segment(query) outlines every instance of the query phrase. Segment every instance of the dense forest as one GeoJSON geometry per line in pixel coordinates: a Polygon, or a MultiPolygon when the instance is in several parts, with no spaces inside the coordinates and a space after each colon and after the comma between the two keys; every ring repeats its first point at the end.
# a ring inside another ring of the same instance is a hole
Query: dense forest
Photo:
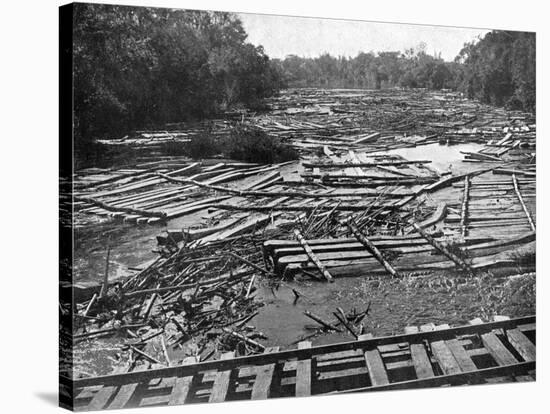
{"type": "Polygon", "coordinates": [[[529,111],[535,111],[535,60],[536,46],[534,33],[493,31],[477,41],[466,44],[453,62],[446,62],[439,56],[432,56],[425,52],[426,44],[400,52],[361,53],[354,58],[336,57],[326,54],[313,58],[304,58],[292,55],[280,60],[273,61],[290,87],[355,88],[366,88],[375,89],[393,87],[441,89],[452,89],[464,92],[469,98],[475,98],[487,103],[500,106],[504,105],[529,111]]]}
{"type": "Polygon", "coordinates": [[[263,98],[273,95],[283,87],[364,88],[404,87],[437,89],[448,88],[462,91],[468,96],[492,104],[509,106],[530,111],[535,111],[535,33],[494,31],[477,41],[465,45],[453,62],[446,62],[439,56],[429,56],[424,45],[402,52],[361,53],[354,58],[336,57],[325,54],[314,59],[289,55],[283,60],[269,59],[262,47],[247,43],[247,35],[240,20],[232,13],[145,8],[92,4],[75,4],[73,20],[74,127],[76,141],[86,141],[103,137],[116,137],[135,129],[163,126],[167,123],[207,118],[236,106],[256,109],[261,107],[263,98]]]}
{"type": "Polygon", "coordinates": [[[236,104],[254,107],[261,103],[262,98],[272,95],[281,88],[280,80],[263,49],[246,42],[247,35],[239,19],[230,13],[160,9],[92,4],[76,4],[74,8],[73,34],[74,40],[73,50],[75,138],[81,140],[103,137],[116,137],[130,130],[207,117],[236,104]]]}

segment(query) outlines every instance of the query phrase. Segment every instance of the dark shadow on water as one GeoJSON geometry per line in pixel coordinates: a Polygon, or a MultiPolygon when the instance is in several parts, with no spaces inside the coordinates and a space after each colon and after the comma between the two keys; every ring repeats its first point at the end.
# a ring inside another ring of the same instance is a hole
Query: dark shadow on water
{"type": "Polygon", "coordinates": [[[35,396],[37,397],[46,403],[50,404],[48,405],[58,406],[58,393],[56,392],[35,392],[35,396]]]}

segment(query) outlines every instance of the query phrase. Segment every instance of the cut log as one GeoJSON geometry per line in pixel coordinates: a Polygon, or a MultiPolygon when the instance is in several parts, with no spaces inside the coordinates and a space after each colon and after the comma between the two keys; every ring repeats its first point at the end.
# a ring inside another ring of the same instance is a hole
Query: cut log
{"type": "Polygon", "coordinates": [[[347,225],[353,234],[360,243],[364,245],[367,250],[380,262],[392,277],[399,277],[399,275],[392,265],[386,260],[382,254],[374,244],[359,230],[355,224],[350,221],[347,221],[347,225]]]}
{"type": "Polygon", "coordinates": [[[514,175],[513,173],[512,178],[515,192],[525,214],[533,231],[536,231],[536,227],[526,206],[524,202],[523,197],[520,191],[517,180],[515,173],[514,175]]]}
{"type": "Polygon", "coordinates": [[[302,246],[307,255],[314,264],[327,280],[329,282],[333,282],[334,280],[332,276],[313,252],[311,248],[298,229],[294,231],[295,236],[302,246]]]}
{"type": "Polygon", "coordinates": [[[379,137],[380,137],[381,134],[378,132],[376,132],[369,135],[359,138],[354,141],[353,140],[353,144],[358,144],[373,140],[379,137]]]}
{"type": "Polygon", "coordinates": [[[460,223],[462,236],[465,237],[467,234],[467,227],[468,207],[469,199],[470,181],[470,177],[467,175],[464,179],[464,185],[463,198],[461,212],[461,219],[460,223]]]}
{"type": "Polygon", "coordinates": [[[326,328],[332,330],[339,332],[341,332],[341,330],[337,327],[325,321],[316,315],[306,310],[305,312],[304,310],[304,315],[308,317],[321,325],[326,328]]]}
{"type": "Polygon", "coordinates": [[[470,272],[468,273],[473,273],[473,271],[469,265],[463,260],[453,253],[448,250],[447,248],[437,241],[430,235],[421,228],[417,223],[413,223],[413,226],[417,232],[423,236],[428,242],[430,244],[460,267],[461,269],[470,272]]]}

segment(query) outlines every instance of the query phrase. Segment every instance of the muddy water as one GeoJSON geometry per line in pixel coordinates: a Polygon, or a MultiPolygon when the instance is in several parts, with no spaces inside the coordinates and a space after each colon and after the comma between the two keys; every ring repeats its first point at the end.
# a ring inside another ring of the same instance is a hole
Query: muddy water
{"type": "Polygon", "coordinates": [[[333,284],[316,282],[308,283],[291,282],[275,291],[263,285],[258,295],[267,303],[261,313],[250,322],[268,337],[267,345],[290,345],[311,335],[309,339],[314,345],[354,339],[347,333],[316,333],[319,325],[305,316],[303,312],[307,310],[319,316],[324,320],[334,323],[336,319],[332,314],[337,306],[348,312],[355,308],[360,313],[370,307],[369,316],[363,320],[364,332],[369,332],[375,335],[389,335],[402,332],[405,326],[422,324],[431,322],[436,323],[462,324],[476,317],[489,317],[494,314],[506,314],[512,316],[533,314],[535,303],[524,300],[525,295],[534,294],[534,280],[527,282],[527,292],[522,292],[519,297],[510,297],[520,291],[505,280],[494,280],[494,285],[485,291],[479,287],[487,281],[470,281],[454,284],[453,279],[442,276],[434,276],[415,281],[409,280],[390,280],[386,278],[357,277],[337,279],[333,284]],[[296,301],[290,287],[293,287],[305,295],[296,301]]]}
{"type": "Polygon", "coordinates": [[[138,226],[130,224],[116,223],[109,219],[89,223],[75,228],[74,235],[75,254],[74,267],[76,282],[96,282],[103,279],[106,265],[107,246],[111,246],[109,273],[109,280],[114,280],[120,277],[135,273],[131,268],[141,268],[158,256],[153,252],[157,247],[156,236],[161,234],[166,228],[185,228],[197,224],[205,214],[205,210],[173,220],[163,225],[148,225],[138,226]]]}
{"type": "Polygon", "coordinates": [[[462,144],[458,145],[441,145],[436,142],[431,144],[408,148],[401,148],[387,151],[386,154],[397,154],[409,160],[425,160],[427,159],[433,161],[428,165],[440,172],[450,172],[454,174],[460,174],[481,168],[479,163],[470,163],[462,162],[464,155],[460,151],[471,152],[477,152],[484,147],[483,145],[475,143],[462,144]]]}

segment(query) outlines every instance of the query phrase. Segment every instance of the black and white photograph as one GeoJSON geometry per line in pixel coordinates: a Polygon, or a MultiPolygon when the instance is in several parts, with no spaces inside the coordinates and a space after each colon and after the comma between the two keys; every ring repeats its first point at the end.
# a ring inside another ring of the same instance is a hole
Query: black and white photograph
{"type": "MultiPolygon", "coordinates": [[[[182,1],[180,8],[90,3],[73,3],[59,7],[59,405],[77,411],[154,407],[256,400],[536,381],[537,109],[536,85],[537,33],[529,31],[328,18],[192,9],[182,1]]],[[[507,385],[512,394],[519,385],[507,385]]]]}

